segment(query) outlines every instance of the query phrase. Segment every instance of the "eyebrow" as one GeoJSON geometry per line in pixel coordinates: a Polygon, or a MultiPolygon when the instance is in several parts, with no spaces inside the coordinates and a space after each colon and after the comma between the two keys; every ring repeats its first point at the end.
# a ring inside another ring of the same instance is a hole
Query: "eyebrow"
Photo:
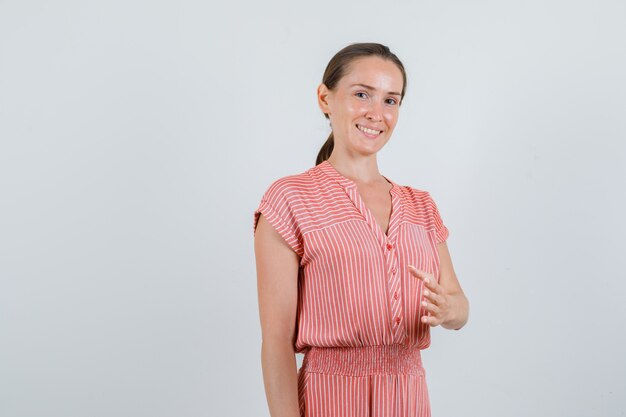
{"type": "MultiPolygon", "coordinates": [[[[365,88],[369,90],[377,90],[373,87],[365,84],[359,83],[354,83],[356,84],[352,84],[351,87],[358,86],[365,88]]],[[[388,94],[394,95],[401,96],[401,93],[395,92],[388,92],[388,94]]]]}

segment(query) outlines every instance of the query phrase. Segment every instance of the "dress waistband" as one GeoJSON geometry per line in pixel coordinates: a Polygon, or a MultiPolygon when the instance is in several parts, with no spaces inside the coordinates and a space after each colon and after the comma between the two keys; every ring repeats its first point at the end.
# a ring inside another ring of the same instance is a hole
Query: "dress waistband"
{"type": "Polygon", "coordinates": [[[312,346],[305,353],[302,364],[302,370],[309,372],[354,376],[361,376],[377,374],[402,374],[421,375],[425,374],[421,358],[421,350],[415,347],[398,344],[382,345],[356,347],[322,347],[312,346]]]}

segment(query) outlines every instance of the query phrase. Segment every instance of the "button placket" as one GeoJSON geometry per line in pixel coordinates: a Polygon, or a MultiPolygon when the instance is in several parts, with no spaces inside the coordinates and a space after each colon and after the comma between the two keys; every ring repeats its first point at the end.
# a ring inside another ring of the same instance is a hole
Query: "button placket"
{"type": "Polygon", "coordinates": [[[354,205],[363,217],[375,237],[381,245],[383,250],[383,255],[386,261],[386,265],[393,265],[393,272],[388,276],[387,283],[389,314],[389,319],[391,323],[390,332],[393,343],[401,342],[405,335],[402,329],[403,315],[402,297],[400,297],[401,281],[396,269],[395,240],[404,216],[404,210],[402,200],[401,186],[385,177],[388,182],[393,185],[390,191],[392,207],[387,233],[385,233],[375,219],[372,213],[366,205],[358,192],[356,183],[340,174],[327,160],[319,165],[323,173],[336,180],[342,187],[354,205]]]}
{"type": "Polygon", "coordinates": [[[401,196],[399,192],[399,188],[395,187],[392,190],[395,215],[394,223],[389,225],[389,234],[383,242],[383,248],[389,269],[388,270],[388,280],[391,329],[391,334],[393,343],[401,343],[405,337],[404,324],[404,311],[402,299],[400,295],[401,289],[401,281],[397,266],[397,247],[395,239],[399,230],[399,226],[402,222],[403,214],[403,208],[401,202],[401,196]]]}
{"type": "Polygon", "coordinates": [[[388,271],[389,276],[388,277],[390,313],[391,313],[390,318],[392,322],[392,339],[395,344],[401,342],[403,333],[402,330],[403,312],[402,303],[399,296],[400,290],[400,280],[397,274],[395,248],[391,242],[387,241],[384,246],[386,251],[385,255],[387,264],[392,266],[388,271]]]}

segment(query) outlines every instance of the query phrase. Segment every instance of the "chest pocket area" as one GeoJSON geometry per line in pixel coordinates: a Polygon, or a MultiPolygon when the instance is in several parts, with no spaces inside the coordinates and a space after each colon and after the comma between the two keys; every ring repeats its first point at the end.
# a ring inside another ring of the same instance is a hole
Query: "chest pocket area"
{"type": "Polygon", "coordinates": [[[330,226],[307,233],[308,253],[308,261],[301,288],[303,300],[313,300],[321,306],[336,315],[354,318],[353,325],[357,326],[366,320],[373,320],[375,306],[384,306],[386,302],[385,295],[386,269],[383,250],[366,221],[361,218],[338,222],[330,226]]]}
{"type": "Polygon", "coordinates": [[[401,233],[402,246],[400,248],[407,264],[413,265],[417,268],[436,275],[437,276],[439,268],[439,259],[434,239],[433,232],[429,232],[425,227],[419,224],[409,223],[404,223],[401,233]]]}
{"type": "Polygon", "coordinates": [[[355,268],[371,268],[372,263],[383,254],[374,235],[366,221],[359,214],[350,218],[310,232],[306,236],[306,258],[309,267],[334,269],[339,273],[343,275],[350,273],[355,268]]]}

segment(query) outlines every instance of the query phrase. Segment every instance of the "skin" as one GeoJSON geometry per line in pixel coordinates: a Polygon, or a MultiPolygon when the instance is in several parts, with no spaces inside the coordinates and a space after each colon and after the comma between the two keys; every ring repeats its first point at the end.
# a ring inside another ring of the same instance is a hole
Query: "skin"
{"type": "MultiPolygon", "coordinates": [[[[382,230],[386,232],[391,211],[390,185],[379,172],[376,155],[389,140],[398,120],[403,74],[393,62],[376,57],[365,57],[354,60],[334,90],[330,90],[322,83],[317,90],[318,105],[329,117],[334,135],[334,149],[328,160],[338,172],[356,182],[359,194],[373,214],[382,230]],[[368,137],[358,129],[357,125],[365,126],[382,132],[375,138],[368,137]]],[[[262,347],[261,351],[265,390],[271,417],[299,417],[297,385],[297,366],[294,349],[297,300],[297,281],[300,258],[267,221],[262,214],[258,222],[254,243],[256,260],[260,318],[262,331],[262,347]]],[[[422,320],[430,325],[459,330],[468,320],[469,305],[456,276],[446,242],[437,245],[440,261],[439,283],[432,274],[407,266],[415,279],[423,280],[426,287],[422,302],[428,313],[422,320]]]]}
{"type": "Polygon", "coordinates": [[[297,365],[294,348],[295,327],[297,300],[297,280],[299,265],[299,257],[269,223],[262,214],[258,221],[254,243],[257,273],[257,285],[259,301],[259,313],[262,331],[261,361],[267,402],[271,417],[300,417],[297,388],[297,365]]]}

